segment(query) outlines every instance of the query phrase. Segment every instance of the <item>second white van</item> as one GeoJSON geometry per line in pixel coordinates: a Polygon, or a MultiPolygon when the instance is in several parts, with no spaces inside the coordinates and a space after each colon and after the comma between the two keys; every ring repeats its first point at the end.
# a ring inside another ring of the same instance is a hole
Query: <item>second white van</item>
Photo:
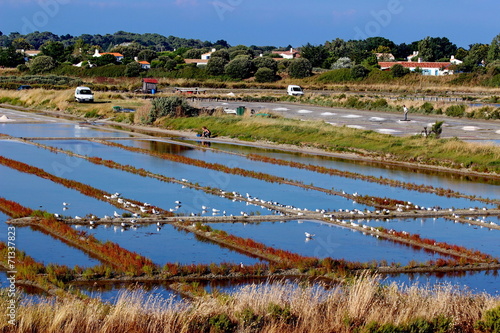
{"type": "Polygon", "coordinates": [[[304,95],[304,93],[301,87],[297,85],[288,85],[287,90],[288,95],[295,96],[299,96],[304,95]]]}
{"type": "Polygon", "coordinates": [[[94,100],[94,95],[91,90],[90,88],[81,86],[75,89],[75,100],[80,103],[83,102],[93,102],[94,100]]]}

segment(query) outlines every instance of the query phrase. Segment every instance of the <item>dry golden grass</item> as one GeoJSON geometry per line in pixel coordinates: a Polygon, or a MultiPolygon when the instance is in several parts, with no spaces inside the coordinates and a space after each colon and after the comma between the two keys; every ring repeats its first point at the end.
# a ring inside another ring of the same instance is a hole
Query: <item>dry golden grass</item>
{"type": "Polygon", "coordinates": [[[83,332],[119,333],[125,332],[218,332],[217,328],[226,327],[225,332],[350,332],[361,329],[370,323],[402,325],[420,319],[430,322],[440,316],[450,319],[455,331],[473,332],[474,323],[488,310],[500,305],[499,299],[487,294],[470,294],[448,286],[430,288],[392,284],[383,286],[375,278],[364,276],[345,285],[326,290],[318,286],[312,287],[297,286],[287,282],[270,284],[248,285],[231,295],[218,294],[180,302],[136,291],[123,293],[116,303],[111,305],[92,299],[83,301],[65,300],[58,302],[48,301],[35,304],[22,305],[17,312],[17,324],[13,326],[8,324],[4,315],[0,321],[2,332],[83,332]]]}

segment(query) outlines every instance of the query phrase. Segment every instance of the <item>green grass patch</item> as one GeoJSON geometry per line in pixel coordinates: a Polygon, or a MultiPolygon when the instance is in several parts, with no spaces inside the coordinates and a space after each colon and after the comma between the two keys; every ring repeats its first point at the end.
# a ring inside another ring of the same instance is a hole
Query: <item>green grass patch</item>
{"type": "Polygon", "coordinates": [[[419,136],[407,137],[396,137],[375,132],[344,127],[335,127],[320,121],[302,121],[293,119],[275,118],[237,117],[230,115],[221,116],[204,116],[188,118],[166,118],[162,119],[162,125],[167,128],[179,130],[193,130],[201,133],[201,126],[207,126],[214,135],[236,138],[248,141],[267,141],[280,144],[289,144],[324,149],[328,151],[353,152],[373,156],[385,156],[390,153],[391,158],[404,161],[417,162],[455,168],[467,168],[472,170],[493,172],[500,173],[500,147],[467,143],[461,141],[457,139],[432,139],[419,136]]]}

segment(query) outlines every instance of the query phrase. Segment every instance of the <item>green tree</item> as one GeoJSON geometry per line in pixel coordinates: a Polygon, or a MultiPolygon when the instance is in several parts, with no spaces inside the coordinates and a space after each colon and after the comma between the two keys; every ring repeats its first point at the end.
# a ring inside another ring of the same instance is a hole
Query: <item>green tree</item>
{"type": "Polygon", "coordinates": [[[356,65],[351,68],[351,75],[353,79],[362,79],[366,77],[370,71],[362,65],[356,65]]]}
{"type": "Polygon", "coordinates": [[[43,55],[39,55],[30,61],[28,64],[31,72],[36,74],[37,73],[41,73],[49,71],[56,67],[56,63],[52,57],[43,55]]]}
{"type": "Polygon", "coordinates": [[[309,43],[304,46],[302,46],[300,51],[301,57],[308,59],[313,67],[323,67],[325,61],[329,58],[330,54],[327,49],[323,45],[319,45],[315,46],[309,43]]]}
{"type": "Polygon", "coordinates": [[[262,67],[257,70],[255,74],[255,78],[257,82],[272,82],[276,80],[276,72],[269,68],[265,67],[262,67]]]}
{"type": "Polygon", "coordinates": [[[492,41],[490,45],[489,45],[487,57],[487,63],[490,63],[496,60],[500,60],[500,34],[496,36],[495,36],[492,41]]]}
{"type": "Polygon", "coordinates": [[[253,53],[251,50],[247,49],[237,49],[233,51],[230,51],[229,54],[229,58],[232,60],[239,56],[244,55],[242,56],[247,56],[251,58],[253,58],[253,53]]]}
{"type": "Polygon", "coordinates": [[[24,57],[22,53],[17,52],[14,46],[10,46],[10,47],[3,49],[5,48],[0,48],[0,66],[11,67],[16,67],[17,65],[24,64],[24,57]]]}
{"type": "Polygon", "coordinates": [[[66,55],[64,44],[62,42],[54,41],[48,41],[42,45],[40,49],[42,54],[46,56],[52,57],[56,62],[61,62],[65,61],[66,55]]]}
{"type": "Polygon", "coordinates": [[[33,48],[33,46],[24,38],[17,38],[12,41],[12,46],[16,49],[29,50],[33,48]]]}
{"type": "Polygon", "coordinates": [[[418,57],[425,61],[435,61],[449,59],[457,50],[456,45],[450,42],[448,38],[444,37],[426,37],[418,43],[418,50],[419,52],[418,57]]]}
{"type": "Polygon", "coordinates": [[[117,63],[116,58],[114,55],[110,54],[105,54],[99,57],[93,57],[91,61],[91,63],[96,65],[97,66],[102,66],[110,64],[115,64],[117,63]]]}
{"type": "Polygon", "coordinates": [[[430,39],[430,37],[426,37],[425,39],[421,40],[418,44],[418,57],[422,59],[424,61],[432,61],[434,60],[434,56],[430,39]]]}
{"type": "Polygon", "coordinates": [[[288,67],[288,72],[291,78],[302,78],[307,77],[312,75],[312,66],[309,60],[308,60],[304,58],[297,58],[292,60],[292,61],[288,67]]]}
{"type": "Polygon", "coordinates": [[[129,63],[128,63],[125,68],[125,76],[130,77],[135,77],[139,76],[142,68],[140,64],[134,61],[129,63]]]}
{"type": "Polygon", "coordinates": [[[157,58],[157,52],[154,51],[149,49],[145,49],[145,50],[140,51],[137,56],[138,60],[143,61],[151,62],[153,59],[157,58]]]}
{"type": "Polygon", "coordinates": [[[391,67],[391,72],[392,76],[396,78],[398,77],[402,77],[410,73],[410,69],[406,68],[400,64],[395,64],[395,65],[391,67]]]}
{"type": "Polygon", "coordinates": [[[211,57],[208,61],[207,65],[206,70],[209,75],[215,75],[213,76],[222,75],[225,73],[225,67],[228,63],[228,62],[225,58],[221,57],[211,57]]]}
{"type": "Polygon", "coordinates": [[[190,49],[183,54],[183,57],[186,59],[201,59],[201,55],[206,51],[203,49],[190,49]]]}
{"type": "Polygon", "coordinates": [[[211,58],[220,57],[228,61],[230,60],[230,56],[228,51],[225,49],[221,49],[216,51],[211,54],[211,58]]]}
{"type": "Polygon", "coordinates": [[[489,45],[485,44],[481,44],[473,44],[470,48],[468,53],[464,60],[463,66],[461,66],[463,70],[468,71],[472,70],[479,65],[486,61],[488,54],[489,49],[489,45]]]}
{"type": "Polygon", "coordinates": [[[468,50],[467,52],[464,48],[460,47],[461,48],[458,48],[456,53],[455,54],[455,58],[459,60],[464,60],[468,54],[468,50]]]}
{"type": "Polygon", "coordinates": [[[256,68],[264,68],[262,67],[268,68],[272,70],[276,73],[276,72],[278,69],[278,65],[277,61],[269,57],[257,57],[252,60],[253,63],[256,68]]]}
{"type": "Polygon", "coordinates": [[[253,69],[253,65],[249,57],[244,56],[240,56],[229,62],[225,67],[225,73],[231,77],[235,79],[244,79],[250,77],[253,69]]]}

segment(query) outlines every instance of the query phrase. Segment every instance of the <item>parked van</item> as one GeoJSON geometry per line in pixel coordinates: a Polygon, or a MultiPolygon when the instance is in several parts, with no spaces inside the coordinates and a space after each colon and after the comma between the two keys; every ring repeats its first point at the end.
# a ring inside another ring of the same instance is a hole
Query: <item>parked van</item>
{"type": "Polygon", "coordinates": [[[93,102],[94,100],[94,95],[91,90],[90,88],[81,86],[75,89],[75,100],[78,102],[93,102]]]}
{"type": "Polygon", "coordinates": [[[288,95],[295,96],[299,96],[304,95],[304,93],[301,87],[297,85],[288,85],[287,91],[288,95]]]}

